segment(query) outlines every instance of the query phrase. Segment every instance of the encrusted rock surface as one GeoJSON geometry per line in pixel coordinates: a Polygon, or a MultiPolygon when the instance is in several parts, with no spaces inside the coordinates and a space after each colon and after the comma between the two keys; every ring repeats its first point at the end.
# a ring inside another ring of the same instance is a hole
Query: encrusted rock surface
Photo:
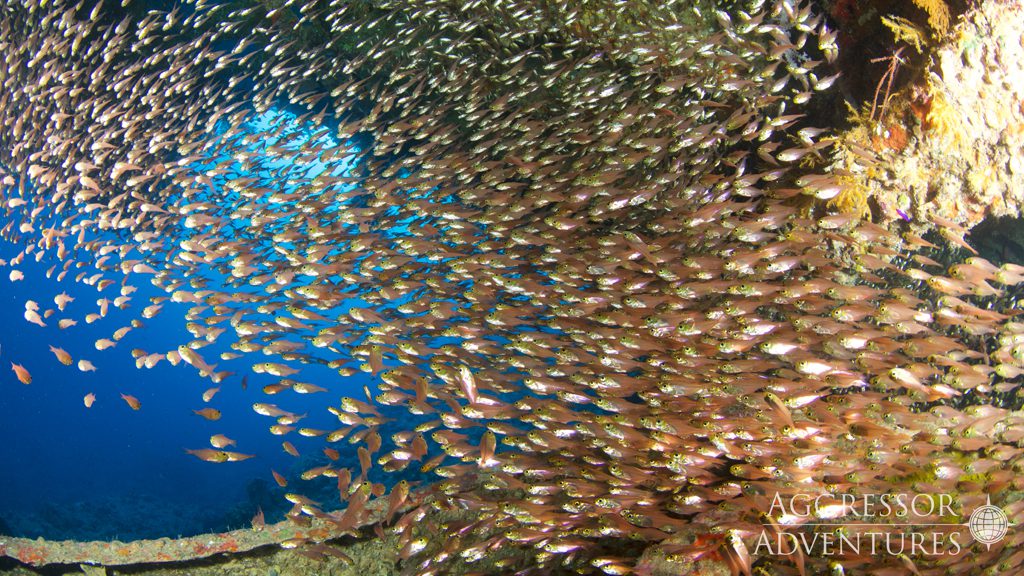
{"type": "Polygon", "coordinates": [[[968,12],[955,27],[944,44],[933,50],[930,71],[922,83],[907,90],[902,103],[894,102],[894,110],[903,107],[904,119],[879,123],[870,141],[872,151],[878,155],[878,163],[844,157],[840,163],[858,175],[869,196],[877,202],[877,216],[889,221],[904,218],[923,224],[931,213],[970,227],[988,216],[1018,215],[1024,203],[1024,2],[992,0],[968,12]]]}

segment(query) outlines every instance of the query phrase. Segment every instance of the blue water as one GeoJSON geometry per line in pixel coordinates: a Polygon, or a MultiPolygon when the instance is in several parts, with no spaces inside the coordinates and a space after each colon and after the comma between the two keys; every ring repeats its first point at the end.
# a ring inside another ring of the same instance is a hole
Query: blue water
{"type": "MultiPolygon", "coordinates": [[[[0,280],[0,364],[0,414],[0,463],[0,533],[56,539],[131,539],[186,535],[246,526],[259,508],[270,521],[281,518],[288,505],[271,476],[271,468],[289,478],[288,491],[331,494],[331,482],[298,480],[301,471],[328,461],[320,451],[326,444],[322,438],[272,435],[267,428],[276,422],[251,410],[254,402],[273,403],[288,411],[310,414],[296,426],[330,430],[342,427],[325,408],[346,395],[365,400],[363,385],[372,386],[372,378],[362,372],[346,379],[322,365],[294,365],[303,371],[294,378],[329,388],[327,393],[300,395],[290,391],[268,397],[261,389],[279,378],[250,372],[252,364],[281,360],[256,353],[225,362],[218,357],[236,337],[230,328],[217,343],[198,350],[206,360],[234,373],[219,384],[220,390],[208,405],[201,400],[204,390],[217,385],[183,362],[175,368],[165,360],[152,369],[136,369],[132,348],[163,354],[195,338],[184,329],[189,306],[166,301],[156,317],[142,320],[140,313],[153,296],[168,296],[147,283],[148,276],[133,275],[129,282],[138,289],[123,312],[111,305],[107,316],[92,324],[84,322],[85,314],[98,311],[97,299],[118,297],[122,276],[109,271],[105,276],[118,282],[100,291],[72,280],[79,270],[73,267],[62,283],[45,275],[54,262],[49,256],[38,263],[30,253],[17,268],[25,273],[25,281],[9,282],[6,267],[0,280]],[[183,450],[207,448],[212,434],[224,434],[238,443],[226,449],[256,456],[246,461],[217,464],[200,461],[183,450]],[[76,299],[62,312],[54,312],[44,328],[28,323],[23,316],[27,299],[37,301],[41,311],[55,307],[52,297],[63,290],[76,299]],[[64,347],[75,360],[88,359],[99,369],[89,374],[59,363],[48,346],[64,347]],[[98,352],[94,342],[129,324],[136,317],[145,325],[131,331],[113,348],[98,352]],[[19,383],[9,364],[23,364],[33,376],[30,386],[19,383]],[[222,419],[209,422],[191,411],[209,407],[220,409],[222,419]],[[288,440],[302,453],[299,459],[283,452],[281,441],[288,440]],[[119,395],[136,396],[143,407],[134,412],[119,395]],[[76,318],[78,325],[61,331],[56,325],[59,318],[76,318]],[[89,391],[96,395],[96,403],[87,410],[82,399],[89,391]],[[247,389],[243,389],[242,376],[247,374],[247,389]]],[[[287,118],[274,110],[247,127],[256,134],[287,118]]],[[[290,166],[308,178],[329,169],[335,174],[347,171],[351,166],[290,166]]],[[[343,441],[332,446],[344,454],[339,464],[355,465],[354,447],[343,441]]],[[[0,241],[0,258],[11,260],[22,247],[0,241]]],[[[210,288],[218,288],[224,277],[209,270],[210,288]]],[[[325,508],[337,505],[337,492],[325,508]]]]}

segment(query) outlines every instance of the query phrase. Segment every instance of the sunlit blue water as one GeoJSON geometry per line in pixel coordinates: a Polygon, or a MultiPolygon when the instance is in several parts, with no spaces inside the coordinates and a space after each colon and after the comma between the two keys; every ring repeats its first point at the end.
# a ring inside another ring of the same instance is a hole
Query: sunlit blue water
{"type": "MultiPolygon", "coordinates": [[[[279,519],[287,504],[271,476],[271,468],[290,478],[289,490],[330,493],[328,481],[307,482],[297,478],[304,469],[327,462],[321,451],[325,444],[322,438],[305,438],[293,432],[282,438],[268,433],[274,420],[252,411],[253,402],[270,402],[292,412],[310,414],[298,426],[332,431],[341,425],[324,409],[346,395],[364,399],[363,385],[373,387],[371,376],[361,373],[345,378],[323,365],[303,365],[299,379],[329,388],[329,393],[302,395],[289,391],[271,397],[260,390],[279,378],[249,372],[252,364],[278,359],[256,353],[226,362],[218,357],[236,337],[231,329],[216,343],[198,350],[211,364],[236,373],[219,384],[220,390],[208,405],[201,400],[202,392],[216,385],[183,363],[176,368],[163,361],[152,369],[137,369],[130,351],[136,347],[150,353],[165,353],[195,338],[184,329],[188,305],[164,302],[162,312],[128,334],[112,349],[97,351],[94,343],[137,318],[153,296],[167,296],[135,275],[130,283],[139,288],[124,311],[111,306],[108,316],[90,325],[83,321],[87,313],[98,311],[97,299],[117,297],[122,276],[109,272],[105,277],[119,281],[104,290],[74,282],[75,267],[60,284],[45,272],[55,262],[48,257],[38,264],[30,253],[19,267],[27,279],[13,283],[0,278],[0,325],[5,327],[0,343],[0,383],[3,387],[0,454],[0,532],[31,537],[90,539],[130,539],[185,535],[246,526],[259,508],[271,520],[279,519]],[[209,437],[221,433],[238,442],[227,449],[256,456],[248,461],[219,464],[201,462],[183,450],[209,448],[209,437]],[[75,298],[64,313],[55,312],[44,328],[28,323],[23,316],[27,299],[37,301],[41,311],[55,307],[52,297],[63,291],[75,298]],[[48,346],[64,347],[75,360],[88,359],[99,369],[89,374],[59,363],[48,346]],[[19,383],[9,364],[22,363],[34,376],[31,386],[19,383]],[[218,421],[206,421],[192,411],[208,407],[218,408],[224,416],[218,421]],[[123,393],[138,397],[143,407],[135,412],[119,396],[123,393]],[[282,451],[282,440],[293,443],[303,455],[297,459],[282,451]],[[63,330],[57,328],[58,318],[75,318],[79,325],[63,330]],[[87,410],[82,399],[88,393],[95,393],[96,403],[87,410]],[[242,385],[243,375],[247,375],[247,390],[242,385]]],[[[257,136],[290,117],[273,110],[246,127],[257,136]]],[[[309,178],[328,170],[333,174],[345,173],[351,165],[286,167],[309,178]]],[[[342,441],[335,446],[343,455],[339,464],[355,465],[354,448],[342,441]]],[[[211,289],[223,288],[224,275],[209,269],[205,275],[211,289]]],[[[22,247],[4,243],[0,248],[0,257],[10,261],[22,247]]],[[[254,151],[272,143],[255,137],[254,151]]],[[[337,505],[337,491],[332,502],[324,502],[326,508],[337,505]]]]}

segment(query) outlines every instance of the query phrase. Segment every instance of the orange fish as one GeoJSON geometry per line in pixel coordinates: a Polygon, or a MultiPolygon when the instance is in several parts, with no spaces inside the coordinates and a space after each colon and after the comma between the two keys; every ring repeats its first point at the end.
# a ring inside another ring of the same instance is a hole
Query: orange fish
{"type": "Polygon", "coordinates": [[[225,448],[228,446],[235,445],[236,441],[225,436],[221,434],[217,434],[210,437],[210,444],[216,448],[225,448]]]}
{"type": "Polygon", "coordinates": [[[365,479],[372,465],[370,452],[364,446],[359,446],[357,449],[357,453],[361,468],[361,477],[365,479]]]}
{"type": "Polygon", "coordinates": [[[262,389],[265,394],[269,395],[273,395],[290,388],[286,385],[282,384],[268,384],[262,389]]]}
{"type": "Polygon", "coordinates": [[[325,392],[329,391],[325,388],[308,383],[301,382],[297,382],[291,387],[296,393],[304,394],[321,392],[325,392]]]}
{"type": "Polygon", "coordinates": [[[426,462],[421,467],[421,472],[425,473],[429,472],[439,466],[443,460],[447,457],[447,454],[442,453],[432,458],[426,462]]]}
{"type": "Polygon", "coordinates": [[[289,454],[293,456],[298,457],[299,453],[295,446],[290,443],[290,442],[286,441],[282,443],[283,450],[289,454]]]}
{"type": "Polygon", "coordinates": [[[385,522],[389,522],[394,515],[402,506],[406,501],[408,497],[410,487],[408,481],[403,479],[393,488],[388,498],[388,509],[385,516],[385,522]]]}
{"type": "Polygon", "coordinates": [[[253,371],[259,373],[268,373],[275,376],[286,377],[293,375],[299,372],[299,370],[291,368],[283,364],[266,362],[253,366],[253,371]]]}
{"type": "Polygon", "coordinates": [[[255,403],[253,406],[253,410],[258,414],[273,417],[277,417],[289,414],[287,411],[282,410],[273,404],[255,403]]]}
{"type": "Polygon", "coordinates": [[[12,369],[15,373],[19,381],[24,384],[29,385],[32,381],[32,377],[30,373],[21,365],[12,363],[12,369]]]}
{"type": "Polygon", "coordinates": [[[218,410],[213,408],[206,408],[199,410],[192,410],[195,414],[199,415],[208,420],[214,421],[220,419],[222,413],[218,410]]]}
{"type": "Polygon", "coordinates": [[[83,401],[86,408],[90,408],[94,403],[96,398],[94,394],[90,392],[84,396],[83,401]]]}
{"type": "Polygon", "coordinates": [[[239,453],[219,450],[205,449],[191,450],[186,448],[186,452],[204,461],[219,463],[240,461],[248,459],[253,457],[253,455],[239,453]]]}
{"type": "Polygon", "coordinates": [[[115,346],[117,343],[109,339],[102,339],[96,340],[95,345],[96,349],[101,351],[115,346]]]}
{"type": "Polygon", "coordinates": [[[370,349],[370,353],[368,361],[371,368],[372,373],[376,374],[380,372],[384,369],[383,360],[383,349],[378,345],[373,345],[370,349]]]}
{"type": "Polygon", "coordinates": [[[66,305],[74,300],[74,298],[69,296],[64,292],[54,297],[54,301],[60,311],[64,311],[66,305]]]}
{"type": "Polygon", "coordinates": [[[251,521],[252,528],[256,531],[262,530],[265,526],[265,517],[262,509],[258,507],[258,509],[251,521]]]}
{"type": "Polygon", "coordinates": [[[49,348],[50,350],[62,364],[67,365],[71,365],[73,361],[71,355],[67,352],[61,348],[55,347],[51,345],[49,348]]]}
{"type": "Polygon", "coordinates": [[[271,471],[276,483],[281,487],[287,487],[287,480],[281,475],[272,469],[271,471]]]}
{"type": "Polygon", "coordinates": [[[133,396],[124,394],[119,394],[123,400],[127,403],[132,410],[140,410],[141,404],[139,400],[133,396]]]}
{"type": "Polygon", "coordinates": [[[347,499],[351,481],[351,470],[347,468],[343,468],[338,471],[337,487],[339,495],[343,501],[347,499]]]}
{"type": "Polygon", "coordinates": [[[497,442],[495,432],[488,430],[482,435],[480,446],[480,455],[478,461],[479,467],[491,467],[499,463],[494,457],[497,442]]]}
{"type": "Polygon", "coordinates": [[[37,325],[41,327],[46,327],[46,325],[39,313],[34,310],[30,309],[26,309],[24,313],[25,319],[29,322],[37,325]]]}
{"type": "Polygon", "coordinates": [[[477,400],[477,388],[474,376],[468,366],[460,365],[459,382],[464,394],[471,404],[475,404],[477,400]]]}
{"type": "Polygon", "coordinates": [[[219,387],[214,387],[208,389],[204,392],[202,397],[204,402],[210,402],[212,399],[220,389],[219,387]]]}
{"type": "Polygon", "coordinates": [[[77,365],[80,371],[87,372],[92,371],[96,371],[96,367],[88,360],[80,359],[77,365]]]}

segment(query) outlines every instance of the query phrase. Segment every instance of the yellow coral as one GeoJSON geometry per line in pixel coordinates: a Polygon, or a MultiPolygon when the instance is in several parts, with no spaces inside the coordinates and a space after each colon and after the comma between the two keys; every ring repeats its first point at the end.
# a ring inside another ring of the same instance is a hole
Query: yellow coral
{"type": "Polygon", "coordinates": [[[919,54],[923,52],[923,46],[926,42],[925,34],[921,29],[908,19],[896,16],[882,16],[882,23],[893,33],[894,37],[897,42],[904,42],[914,47],[919,54]]]}
{"type": "Polygon", "coordinates": [[[868,188],[860,180],[846,176],[841,176],[836,179],[843,186],[843,190],[828,202],[828,207],[832,210],[842,213],[864,218],[870,215],[869,207],[867,202],[870,195],[868,188]]]}
{"type": "Polygon", "coordinates": [[[930,106],[924,118],[924,125],[925,129],[940,138],[954,143],[959,142],[960,136],[957,127],[960,123],[959,114],[949,103],[943,92],[933,86],[929,86],[929,92],[931,97],[930,106]]]}
{"type": "Polygon", "coordinates": [[[950,20],[950,11],[948,6],[944,0],[913,0],[915,5],[925,11],[928,15],[928,24],[937,35],[941,35],[948,31],[950,20]]]}

